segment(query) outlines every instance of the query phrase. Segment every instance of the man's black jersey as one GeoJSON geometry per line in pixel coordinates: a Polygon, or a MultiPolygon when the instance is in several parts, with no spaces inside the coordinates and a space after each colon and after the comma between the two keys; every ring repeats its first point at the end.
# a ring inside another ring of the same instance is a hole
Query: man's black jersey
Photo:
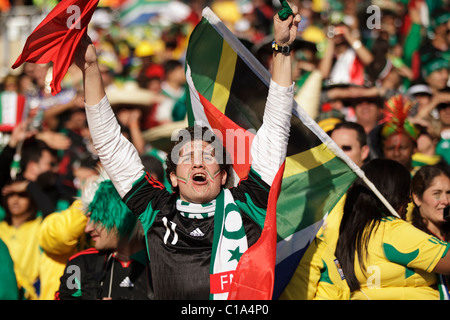
{"type": "MultiPolygon", "coordinates": [[[[177,195],[171,194],[163,188],[161,184],[146,174],[143,178],[136,182],[128,194],[124,197],[124,201],[134,213],[138,215],[147,237],[147,245],[150,261],[150,266],[155,299],[210,299],[210,265],[213,245],[214,227],[214,217],[202,219],[193,219],[183,217],[176,208],[177,195]]],[[[233,198],[241,213],[244,227],[249,247],[255,243],[260,236],[264,222],[269,191],[270,187],[264,182],[256,172],[250,170],[248,178],[240,182],[238,186],[230,189],[233,198]]]]}
{"type": "Polygon", "coordinates": [[[127,262],[122,261],[115,257],[112,253],[101,251],[92,248],[83,251],[71,257],[67,264],[63,275],[60,279],[60,286],[55,298],[59,300],[94,300],[108,298],[126,300],[144,300],[153,298],[148,262],[145,251],[140,252],[127,262]]]}

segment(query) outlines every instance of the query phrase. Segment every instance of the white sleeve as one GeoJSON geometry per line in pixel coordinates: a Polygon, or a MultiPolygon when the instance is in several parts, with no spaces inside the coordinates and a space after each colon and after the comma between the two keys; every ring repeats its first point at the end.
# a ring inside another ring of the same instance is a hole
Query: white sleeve
{"type": "Polygon", "coordinates": [[[91,106],[85,105],[88,124],[94,147],[97,151],[102,165],[112,181],[120,196],[124,197],[131,188],[133,183],[144,174],[144,169],[139,155],[133,144],[122,135],[120,127],[106,95],[97,105],[91,106]]]}
{"type": "Polygon", "coordinates": [[[271,80],[263,118],[263,124],[259,129],[253,141],[251,149],[252,159],[252,167],[261,177],[267,184],[271,185],[275,176],[286,157],[286,153],[290,130],[290,122],[292,114],[293,103],[294,83],[289,87],[283,87],[271,80]]]}

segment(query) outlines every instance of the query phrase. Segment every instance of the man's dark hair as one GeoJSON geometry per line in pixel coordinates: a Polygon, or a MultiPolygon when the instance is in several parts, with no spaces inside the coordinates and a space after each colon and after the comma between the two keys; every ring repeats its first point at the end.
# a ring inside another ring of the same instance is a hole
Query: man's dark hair
{"type": "Polygon", "coordinates": [[[183,67],[183,65],[181,61],[172,59],[167,61],[163,65],[165,72],[166,75],[174,70],[178,67],[183,67]]]}
{"type": "Polygon", "coordinates": [[[346,129],[355,130],[357,133],[357,138],[359,142],[361,147],[367,145],[367,135],[364,129],[359,123],[348,121],[337,123],[333,130],[330,134],[334,131],[338,129],[346,129]]]}
{"type": "Polygon", "coordinates": [[[23,147],[21,159],[20,164],[21,171],[23,174],[29,162],[37,162],[41,159],[42,155],[45,150],[56,156],[55,150],[51,149],[46,143],[41,140],[35,139],[26,142],[23,147]]]}

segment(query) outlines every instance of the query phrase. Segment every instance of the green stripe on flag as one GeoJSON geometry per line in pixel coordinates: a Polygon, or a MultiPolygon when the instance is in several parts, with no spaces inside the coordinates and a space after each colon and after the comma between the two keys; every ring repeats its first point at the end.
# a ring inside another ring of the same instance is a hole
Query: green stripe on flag
{"type": "Polygon", "coordinates": [[[196,88],[207,100],[211,101],[214,91],[215,84],[214,79],[216,79],[221,59],[222,53],[223,39],[211,26],[204,18],[196,27],[189,40],[189,47],[196,47],[196,50],[194,54],[190,54],[190,51],[187,52],[186,59],[187,63],[191,66],[195,66],[195,69],[192,69],[192,79],[195,84],[196,88]],[[203,45],[208,42],[207,46],[203,45]],[[214,47],[214,51],[210,49],[214,47]]]}
{"type": "Polygon", "coordinates": [[[277,206],[277,212],[282,213],[277,216],[277,220],[278,242],[296,232],[305,228],[322,219],[326,214],[330,212],[346,191],[348,187],[356,178],[356,174],[348,170],[348,167],[341,159],[334,157],[329,161],[320,165],[303,172],[283,178],[282,187],[277,206]]]}

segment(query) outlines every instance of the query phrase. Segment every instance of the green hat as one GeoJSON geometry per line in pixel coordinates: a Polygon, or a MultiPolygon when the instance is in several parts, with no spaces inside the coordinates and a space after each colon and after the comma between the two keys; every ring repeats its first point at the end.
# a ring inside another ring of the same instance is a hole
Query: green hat
{"type": "Polygon", "coordinates": [[[450,68],[450,64],[447,60],[440,56],[435,56],[435,57],[423,63],[422,68],[422,74],[423,78],[427,78],[432,72],[442,69],[446,69],[450,68]]]}
{"type": "Polygon", "coordinates": [[[440,11],[435,15],[432,17],[430,25],[431,26],[433,30],[437,28],[440,25],[447,22],[449,19],[450,21],[450,12],[446,11],[442,11],[438,10],[440,11]]]}
{"type": "Polygon", "coordinates": [[[101,182],[92,202],[89,205],[89,209],[91,213],[91,220],[95,222],[103,225],[106,229],[110,231],[115,228],[120,236],[130,236],[136,225],[137,219],[121,199],[110,179],[105,181],[101,182]]]}
{"type": "Polygon", "coordinates": [[[98,178],[88,181],[82,193],[81,198],[83,205],[83,209],[86,214],[90,213],[90,220],[96,224],[102,225],[107,231],[116,230],[120,237],[130,237],[134,235],[135,228],[137,224],[137,218],[126,205],[121,198],[105,171],[101,168],[98,178]]]}

